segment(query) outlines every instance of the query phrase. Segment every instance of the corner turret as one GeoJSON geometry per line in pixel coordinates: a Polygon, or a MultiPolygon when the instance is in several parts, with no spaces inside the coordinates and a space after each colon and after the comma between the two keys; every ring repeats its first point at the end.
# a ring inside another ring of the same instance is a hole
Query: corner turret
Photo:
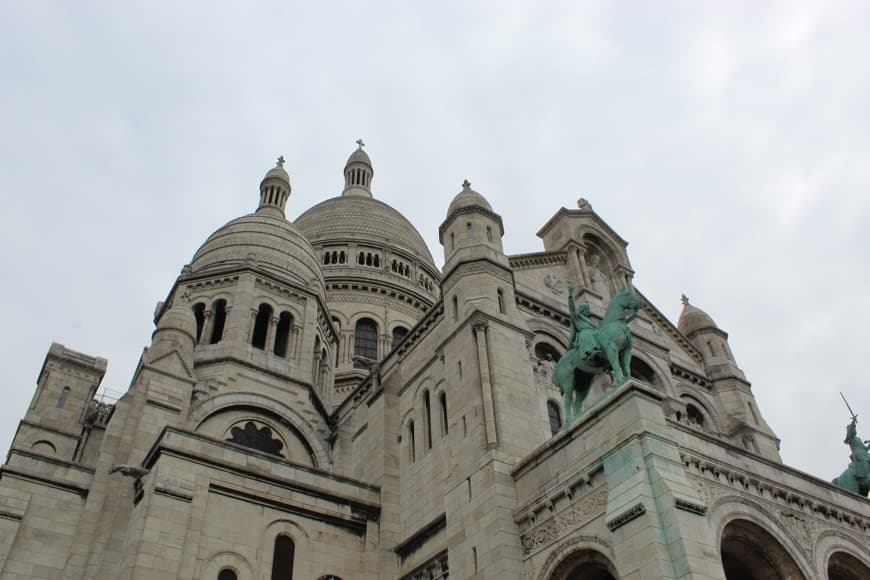
{"type": "Polygon", "coordinates": [[[688,298],[684,294],[681,299],[684,306],[678,321],[678,328],[701,353],[709,376],[713,383],[714,393],[719,401],[720,408],[729,419],[725,435],[731,439],[738,445],[775,461],[781,461],[779,453],[779,440],[761,415],[748,381],[743,372],[737,365],[728,343],[728,334],[722,330],[706,312],[690,304],[688,298]]]}

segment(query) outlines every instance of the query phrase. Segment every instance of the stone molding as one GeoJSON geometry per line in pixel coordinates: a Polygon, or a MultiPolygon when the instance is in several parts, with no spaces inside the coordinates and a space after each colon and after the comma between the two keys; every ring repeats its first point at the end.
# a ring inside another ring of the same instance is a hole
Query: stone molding
{"type": "Polygon", "coordinates": [[[577,535],[566,540],[559,545],[548,557],[542,566],[537,580],[547,580],[551,576],[554,565],[561,561],[571,553],[589,546],[592,550],[603,548],[609,558],[613,559],[613,546],[609,540],[594,535],[577,535]]]}
{"type": "Polygon", "coordinates": [[[791,519],[786,525],[800,530],[815,529],[814,521],[834,525],[864,534],[870,533],[870,518],[847,509],[835,507],[831,504],[779,484],[697,455],[683,452],[681,458],[691,477],[696,483],[709,511],[719,501],[732,494],[738,499],[752,498],[772,507],[780,516],[778,521],[784,521],[786,513],[791,519]]]}
{"type": "Polygon", "coordinates": [[[533,253],[510,256],[508,257],[510,266],[515,270],[532,269],[542,267],[567,263],[567,254],[563,249],[562,251],[544,252],[533,253]]]}
{"type": "Polygon", "coordinates": [[[464,276],[483,273],[491,275],[501,280],[507,284],[513,285],[513,279],[512,272],[508,269],[489,260],[484,258],[480,258],[473,261],[459,263],[447,274],[442,282],[442,294],[445,294],[464,276]]]}

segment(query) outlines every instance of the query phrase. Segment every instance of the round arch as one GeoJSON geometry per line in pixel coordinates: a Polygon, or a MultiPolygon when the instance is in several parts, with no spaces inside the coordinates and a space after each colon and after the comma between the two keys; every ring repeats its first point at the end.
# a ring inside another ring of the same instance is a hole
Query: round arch
{"type": "Polygon", "coordinates": [[[811,566],[800,547],[784,528],[780,517],[775,516],[759,503],[744,497],[729,495],[715,499],[709,507],[709,526],[716,531],[715,543],[720,547],[720,555],[727,580],[751,580],[755,578],[762,580],[806,580],[814,577],[811,566]],[[749,576],[733,575],[735,571],[744,571],[749,576]]]}
{"type": "Polygon", "coordinates": [[[807,580],[805,576],[798,565],[785,548],[768,532],[757,524],[745,519],[738,518],[729,521],[722,532],[720,543],[720,553],[726,580],[807,580]]]}
{"type": "Polygon", "coordinates": [[[307,531],[295,521],[288,519],[277,519],[268,524],[264,529],[261,539],[260,578],[268,578],[273,565],[274,543],[279,536],[285,536],[292,540],[295,554],[292,569],[294,578],[310,578],[315,577],[313,563],[307,555],[312,551],[311,539],[307,531]]]}
{"type": "Polygon", "coordinates": [[[615,567],[610,560],[597,550],[589,549],[579,549],[570,552],[559,561],[552,573],[548,575],[548,580],[617,580],[618,576],[615,567]]]}
{"type": "Polygon", "coordinates": [[[238,580],[254,580],[253,569],[247,559],[235,552],[223,551],[213,555],[203,563],[196,578],[217,578],[219,573],[223,570],[229,569],[236,574],[238,580]]]}
{"type": "Polygon", "coordinates": [[[828,577],[834,580],[846,580],[870,578],[870,547],[859,539],[839,530],[828,530],[821,533],[815,543],[816,562],[818,563],[817,576],[821,578],[828,577]]]}
{"type": "Polygon", "coordinates": [[[314,462],[314,467],[322,467],[330,465],[331,459],[319,435],[305,418],[296,411],[280,401],[260,394],[247,392],[235,392],[216,395],[207,399],[192,409],[187,421],[187,427],[195,431],[199,429],[200,425],[209,417],[232,408],[255,408],[260,409],[278,419],[280,423],[298,432],[299,436],[305,441],[310,449],[314,462]]]}
{"type": "Polygon", "coordinates": [[[565,562],[573,561],[573,555],[582,552],[589,552],[600,555],[595,557],[597,561],[601,557],[611,565],[610,573],[613,577],[619,579],[612,564],[613,558],[613,545],[606,539],[592,535],[578,535],[567,539],[554,548],[543,564],[536,580],[550,580],[557,571],[565,562]]]}

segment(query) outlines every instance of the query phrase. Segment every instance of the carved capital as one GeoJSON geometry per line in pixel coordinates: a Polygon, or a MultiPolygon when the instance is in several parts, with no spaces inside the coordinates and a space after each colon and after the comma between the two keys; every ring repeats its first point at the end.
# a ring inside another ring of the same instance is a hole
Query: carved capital
{"type": "Polygon", "coordinates": [[[475,334],[486,331],[488,327],[488,322],[484,320],[478,320],[472,323],[472,328],[475,334]]]}

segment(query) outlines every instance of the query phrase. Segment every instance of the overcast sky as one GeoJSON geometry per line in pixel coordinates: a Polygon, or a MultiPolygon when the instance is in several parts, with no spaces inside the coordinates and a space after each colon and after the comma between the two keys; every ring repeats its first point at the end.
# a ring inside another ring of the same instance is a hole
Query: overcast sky
{"type": "Polygon", "coordinates": [[[535,232],[561,207],[574,207],[581,195],[627,241],[637,287],[676,323],[684,292],[729,334],[732,350],[753,386],[760,410],[781,440],[784,462],[829,481],[849,463],[843,432],[849,417],[837,392],[844,391],[861,417],[859,433],[870,439],[870,120],[869,3],[865,2],[457,2],[334,3],[162,2],[21,2],[0,2],[0,199],[3,208],[0,349],[3,403],[0,407],[0,448],[6,450],[33,393],[39,367],[52,340],[110,361],[104,386],[125,391],[141,351],[150,341],[153,308],[206,237],[228,220],[256,209],[258,181],[283,153],[294,190],[287,207],[290,219],[341,190],[343,164],[361,136],[374,163],[374,195],[401,211],[421,231],[439,265],[444,261],[436,230],[465,177],[504,218],[508,254],[543,250],[535,232]]]}

